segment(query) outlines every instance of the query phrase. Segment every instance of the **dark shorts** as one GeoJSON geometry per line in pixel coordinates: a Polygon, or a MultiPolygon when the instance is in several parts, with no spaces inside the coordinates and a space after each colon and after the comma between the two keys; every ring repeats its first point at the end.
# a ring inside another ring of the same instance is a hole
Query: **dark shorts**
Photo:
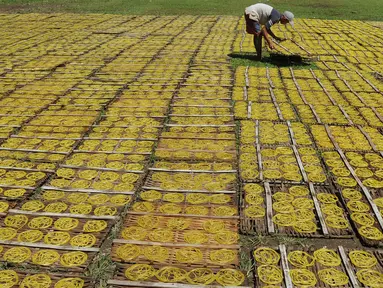
{"type": "Polygon", "coordinates": [[[261,31],[261,27],[260,23],[249,18],[249,17],[250,16],[245,13],[246,28],[246,32],[250,34],[254,34],[256,35],[260,34],[261,31]]]}

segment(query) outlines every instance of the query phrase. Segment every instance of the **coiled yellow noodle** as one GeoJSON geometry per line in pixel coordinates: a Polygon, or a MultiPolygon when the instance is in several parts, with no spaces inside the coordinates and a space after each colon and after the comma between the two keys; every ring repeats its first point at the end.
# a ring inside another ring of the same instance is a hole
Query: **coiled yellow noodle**
{"type": "Polygon", "coordinates": [[[77,227],[79,223],[79,220],[74,218],[64,217],[55,221],[54,226],[55,229],[63,231],[69,231],[77,227]]]}
{"type": "Polygon", "coordinates": [[[379,241],[383,239],[383,233],[377,228],[373,226],[361,226],[358,230],[358,231],[360,234],[362,236],[368,239],[373,240],[377,240],[379,241]]]}
{"type": "Polygon", "coordinates": [[[191,222],[189,219],[179,218],[170,218],[167,222],[166,224],[169,229],[174,230],[184,230],[188,228],[190,226],[191,222]]]}
{"type": "Polygon", "coordinates": [[[123,229],[123,231],[121,233],[122,238],[128,240],[144,240],[146,237],[148,232],[147,231],[147,230],[141,227],[135,226],[130,226],[130,227],[123,229]]]}
{"type": "Polygon", "coordinates": [[[185,232],[184,237],[185,242],[192,244],[202,244],[208,242],[209,238],[204,232],[197,230],[192,230],[185,232]]]}
{"type": "Polygon", "coordinates": [[[162,194],[159,192],[155,190],[148,190],[140,193],[140,196],[142,200],[146,201],[150,201],[150,202],[154,201],[159,200],[162,198],[162,194]]]}
{"type": "Polygon", "coordinates": [[[191,284],[208,285],[212,283],[216,280],[216,277],[211,269],[205,268],[196,268],[189,271],[186,276],[186,280],[191,284]]]}
{"type": "Polygon", "coordinates": [[[107,228],[108,223],[104,220],[89,220],[84,224],[83,229],[84,232],[98,232],[102,231],[107,228]]]}
{"type": "Polygon", "coordinates": [[[36,287],[43,288],[49,288],[52,282],[50,276],[46,274],[35,274],[25,277],[23,280],[20,284],[20,288],[32,288],[36,287]]]}
{"type": "Polygon", "coordinates": [[[229,231],[225,231],[215,234],[214,238],[218,243],[228,245],[236,243],[239,239],[239,237],[238,233],[229,231]]]}
{"type": "Polygon", "coordinates": [[[313,257],[309,254],[303,251],[296,250],[289,253],[287,258],[290,263],[294,266],[296,267],[303,268],[309,267],[314,265],[315,261],[314,257],[313,257]]]}
{"type": "Polygon", "coordinates": [[[67,210],[68,206],[68,205],[63,202],[55,202],[47,205],[44,209],[45,212],[56,213],[61,213],[67,210]]]}
{"type": "Polygon", "coordinates": [[[264,217],[266,212],[264,208],[262,207],[252,205],[246,208],[245,209],[245,215],[250,218],[259,218],[264,217]]]}
{"type": "Polygon", "coordinates": [[[22,228],[28,221],[28,217],[20,214],[21,215],[9,215],[4,219],[4,223],[6,226],[18,229],[22,228]]]}
{"type": "Polygon", "coordinates": [[[183,263],[194,263],[201,262],[203,257],[203,255],[200,249],[193,247],[183,247],[185,248],[181,248],[176,251],[176,258],[178,262],[183,263]]]}
{"type": "Polygon", "coordinates": [[[70,240],[70,244],[73,246],[80,247],[92,247],[96,243],[97,239],[93,234],[79,234],[75,236],[70,240]]]}
{"type": "Polygon", "coordinates": [[[280,268],[274,265],[262,265],[257,268],[257,273],[260,280],[262,282],[266,284],[277,284],[281,283],[283,279],[282,272],[280,268]]]}
{"type": "Polygon", "coordinates": [[[69,242],[69,241],[71,237],[69,233],[67,232],[55,231],[51,231],[53,232],[48,232],[44,237],[44,241],[46,244],[57,245],[63,245],[69,242]]]}
{"type": "Polygon", "coordinates": [[[53,223],[53,219],[49,217],[41,216],[42,217],[37,217],[30,220],[28,224],[28,227],[34,229],[45,229],[50,227],[53,223]]]}
{"type": "Polygon", "coordinates": [[[222,249],[218,250],[215,250],[210,252],[209,256],[211,261],[214,263],[221,264],[221,265],[226,264],[232,262],[236,259],[236,252],[232,250],[226,249],[222,249]]]}
{"type": "Polygon", "coordinates": [[[272,219],[274,223],[280,226],[293,226],[296,222],[296,218],[295,214],[287,214],[277,213],[279,214],[275,214],[272,219]]]}
{"type": "Polygon", "coordinates": [[[237,286],[241,285],[244,281],[245,277],[242,272],[239,271],[234,269],[227,268],[225,269],[221,269],[216,275],[216,280],[220,285],[227,286],[237,286]]]}
{"type": "Polygon", "coordinates": [[[160,246],[147,246],[142,249],[143,256],[144,255],[148,260],[152,261],[165,262],[169,257],[169,252],[168,248],[160,246]]]}
{"type": "Polygon", "coordinates": [[[21,263],[29,259],[30,258],[32,253],[31,252],[29,248],[25,247],[15,247],[6,251],[3,256],[3,259],[6,261],[14,263],[21,263]]]}
{"type": "Polygon", "coordinates": [[[358,267],[359,268],[369,268],[374,266],[377,264],[377,260],[375,256],[371,253],[367,251],[359,250],[354,250],[350,252],[349,253],[349,257],[354,266],[358,267]]]}
{"type": "Polygon", "coordinates": [[[140,248],[136,245],[130,244],[125,244],[123,245],[118,247],[116,251],[117,256],[124,260],[125,261],[133,260],[134,259],[138,256],[139,256],[141,252],[140,248]]]}
{"type": "Polygon", "coordinates": [[[79,266],[83,264],[87,261],[88,257],[89,256],[85,253],[81,251],[74,251],[72,252],[65,253],[61,256],[60,261],[61,265],[65,266],[66,267],[74,267],[79,266]]]}
{"type": "Polygon", "coordinates": [[[323,282],[331,286],[339,286],[348,284],[349,280],[348,276],[344,273],[338,270],[333,268],[328,268],[330,269],[325,269],[321,270],[318,272],[318,276],[322,282],[323,282]]]}
{"type": "Polygon", "coordinates": [[[325,219],[326,224],[330,227],[340,229],[347,229],[349,226],[347,219],[343,218],[345,217],[334,215],[329,215],[331,216],[327,216],[325,219]]]}
{"type": "Polygon", "coordinates": [[[57,251],[53,250],[43,249],[35,253],[32,257],[32,262],[35,264],[45,266],[49,266],[53,264],[60,259],[60,255],[57,251]]]}
{"type": "Polygon", "coordinates": [[[314,287],[317,282],[317,280],[314,273],[306,269],[291,269],[290,272],[291,279],[294,285],[298,287],[314,287]]]}
{"type": "Polygon", "coordinates": [[[209,211],[210,210],[206,207],[202,206],[192,205],[194,206],[190,206],[186,207],[185,212],[185,214],[192,215],[208,215],[209,211]]]}
{"type": "Polygon", "coordinates": [[[181,213],[182,209],[181,206],[173,203],[166,203],[168,204],[161,205],[160,209],[159,209],[162,213],[167,214],[177,214],[181,213]]]}
{"type": "Polygon", "coordinates": [[[205,230],[210,233],[216,233],[221,232],[225,230],[225,225],[224,221],[220,220],[206,220],[205,222],[204,220],[203,226],[204,230],[205,230]]]}
{"type": "Polygon", "coordinates": [[[4,227],[0,228],[0,240],[10,240],[14,238],[17,234],[17,230],[16,230],[12,228],[5,227],[3,228],[4,227]]]}
{"type": "Polygon", "coordinates": [[[157,271],[156,275],[157,279],[161,281],[161,282],[170,283],[174,283],[183,281],[186,278],[187,272],[183,269],[176,267],[172,267],[166,266],[157,271]]]}
{"type": "Polygon", "coordinates": [[[19,278],[17,273],[15,271],[11,270],[4,270],[0,271],[0,282],[3,288],[11,288],[19,282],[19,278]]]}
{"type": "Polygon", "coordinates": [[[356,275],[359,281],[364,285],[368,287],[372,287],[377,288],[382,287],[383,279],[383,274],[376,270],[368,269],[362,269],[358,271],[357,271],[356,275]]]}
{"type": "Polygon", "coordinates": [[[315,233],[318,228],[316,224],[312,221],[296,221],[293,226],[294,230],[295,230],[300,233],[315,233]]]}
{"type": "Polygon", "coordinates": [[[54,288],[83,288],[84,286],[85,281],[83,279],[79,278],[65,278],[60,280],[55,284],[54,288]]]}
{"type": "Polygon", "coordinates": [[[168,229],[161,228],[157,228],[157,229],[151,231],[148,236],[151,241],[158,242],[172,242],[174,235],[172,231],[168,229]]]}
{"type": "Polygon", "coordinates": [[[258,248],[253,252],[254,258],[255,261],[265,265],[278,264],[280,257],[279,253],[278,253],[273,249],[266,247],[262,247],[258,248]]]}
{"type": "Polygon", "coordinates": [[[316,261],[325,266],[338,266],[341,264],[341,260],[338,254],[332,250],[330,250],[326,248],[322,248],[317,250],[314,252],[314,257],[316,261]]]}
{"type": "Polygon", "coordinates": [[[100,206],[94,209],[94,215],[99,216],[113,216],[117,213],[117,209],[115,207],[105,206],[100,206]]]}
{"type": "Polygon", "coordinates": [[[42,231],[38,230],[25,230],[18,235],[18,242],[27,242],[32,243],[40,241],[43,237],[44,235],[42,231]]]}

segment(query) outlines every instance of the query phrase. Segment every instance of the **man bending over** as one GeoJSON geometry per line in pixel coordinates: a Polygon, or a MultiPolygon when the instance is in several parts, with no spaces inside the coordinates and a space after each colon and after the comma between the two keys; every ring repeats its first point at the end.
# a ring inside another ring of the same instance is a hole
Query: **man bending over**
{"type": "Polygon", "coordinates": [[[272,7],[266,4],[260,3],[249,6],[245,10],[246,32],[255,36],[253,40],[255,48],[257,52],[257,56],[258,60],[261,60],[262,46],[262,36],[264,36],[268,45],[271,50],[275,48],[269,36],[270,35],[278,41],[282,41],[282,39],[278,37],[271,31],[271,27],[275,24],[279,22],[285,25],[289,22],[292,26],[294,25],[293,20],[294,16],[292,12],[286,11],[282,13],[282,14],[272,7]]]}

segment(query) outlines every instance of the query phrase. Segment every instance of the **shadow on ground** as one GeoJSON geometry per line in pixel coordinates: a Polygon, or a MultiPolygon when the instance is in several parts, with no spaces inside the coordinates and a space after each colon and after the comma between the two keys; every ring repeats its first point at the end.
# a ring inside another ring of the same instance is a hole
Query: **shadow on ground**
{"type": "Polygon", "coordinates": [[[312,61],[312,59],[302,57],[298,55],[287,55],[271,53],[272,54],[265,54],[260,61],[256,59],[256,53],[247,52],[236,53],[238,52],[234,52],[227,55],[232,58],[232,63],[234,67],[243,66],[256,66],[260,67],[264,66],[275,67],[295,67],[303,69],[307,69],[314,68],[315,70],[315,65],[312,61]]]}

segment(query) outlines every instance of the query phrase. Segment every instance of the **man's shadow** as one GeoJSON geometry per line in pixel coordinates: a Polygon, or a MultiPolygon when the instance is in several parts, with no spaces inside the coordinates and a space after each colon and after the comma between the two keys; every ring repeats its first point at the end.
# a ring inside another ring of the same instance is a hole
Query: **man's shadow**
{"type": "Polygon", "coordinates": [[[304,58],[299,55],[287,55],[275,53],[270,53],[269,55],[265,55],[261,60],[257,59],[256,53],[248,52],[234,52],[227,55],[234,59],[243,59],[252,61],[257,62],[261,62],[266,64],[268,63],[280,67],[303,66],[312,66],[311,60],[307,58],[304,58]]]}

